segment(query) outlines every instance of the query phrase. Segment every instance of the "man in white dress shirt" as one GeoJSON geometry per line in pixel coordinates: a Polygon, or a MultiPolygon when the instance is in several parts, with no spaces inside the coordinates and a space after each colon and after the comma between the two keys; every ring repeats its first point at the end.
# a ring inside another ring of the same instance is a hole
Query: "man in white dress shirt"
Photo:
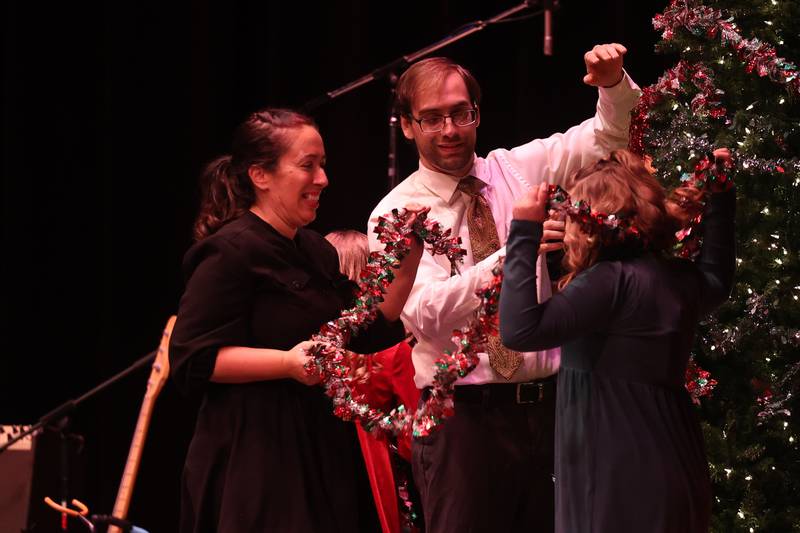
{"type": "MultiPolygon", "coordinates": [[[[452,349],[451,332],[469,323],[479,303],[474,291],[491,279],[491,272],[504,250],[514,200],[542,181],[564,185],[576,170],[628,144],[629,114],[641,92],[622,69],[625,47],[618,44],[598,45],[584,55],[587,71],[584,82],[600,89],[596,115],[563,133],[535,140],[511,150],[496,149],[483,158],[475,156],[476,131],[480,121],[480,87],[471,73],[446,58],[430,58],[412,65],[397,82],[397,100],[404,135],[415,142],[420,158],[419,169],[393,189],[373,211],[369,223],[370,249],[382,249],[373,231],[380,215],[411,203],[431,207],[429,216],[461,237],[467,253],[459,274],[453,275],[446,258],[424,253],[402,319],[418,341],[412,352],[416,385],[425,392],[432,383],[435,361],[447,349],[452,349]]],[[[412,448],[415,480],[420,493],[428,533],[454,532],[549,532],[553,530],[553,461],[555,374],[559,368],[560,350],[520,354],[503,349],[496,340],[473,372],[456,384],[455,415],[430,436],[414,440],[412,448]]],[[[562,247],[563,222],[549,221],[545,226],[543,244],[537,269],[539,302],[551,296],[551,287],[543,253],[562,247]]]]}

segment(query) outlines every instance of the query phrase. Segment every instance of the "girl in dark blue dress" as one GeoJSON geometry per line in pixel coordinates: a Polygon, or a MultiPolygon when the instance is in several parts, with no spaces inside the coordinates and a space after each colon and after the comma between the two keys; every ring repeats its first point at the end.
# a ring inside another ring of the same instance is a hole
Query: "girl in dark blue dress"
{"type": "Polygon", "coordinates": [[[557,386],[555,475],[556,491],[556,531],[566,533],[634,532],[691,533],[708,531],[711,504],[710,482],[701,428],[685,386],[685,371],[698,321],[728,298],[732,285],[735,265],[734,234],[735,194],[732,190],[708,195],[704,221],[704,243],[696,262],[670,256],[675,233],[701,206],[698,190],[683,187],[668,197],[637,156],[625,151],[615,151],[607,158],[579,172],[571,192],[572,200],[587,200],[593,211],[619,215],[634,226],[639,236],[607,230],[589,231],[578,223],[568,220],[564,242],[566,275],[559,284],[562,290],[544,303],[537,302],[535,264],[542,233],[547,192],[544,187],[530,193],[516,204],[508,241],[500,308],[500,327],[503,343],[514,350],[531,351],[562,346],[562,357],[557,386]]]}

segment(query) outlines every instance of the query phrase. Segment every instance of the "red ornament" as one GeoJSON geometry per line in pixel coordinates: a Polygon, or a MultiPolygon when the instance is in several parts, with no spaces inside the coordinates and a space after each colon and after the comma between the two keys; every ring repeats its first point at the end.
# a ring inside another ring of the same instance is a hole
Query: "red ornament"
{"type": "Polygon", "coordinates": [[[697,365],[692,357],[688,362],[685,373],[686,388],[689,393],[691,398],[694,403],[699,405],[701,397],[709,396],[717,384],[716,380],[710,378],[710,373],[697,365]]]}

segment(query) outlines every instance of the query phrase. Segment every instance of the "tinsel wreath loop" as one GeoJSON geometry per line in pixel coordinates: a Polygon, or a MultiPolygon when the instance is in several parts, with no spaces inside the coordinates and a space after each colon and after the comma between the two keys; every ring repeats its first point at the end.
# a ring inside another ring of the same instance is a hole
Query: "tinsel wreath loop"
{"type": "MultiPolygon", "coordinates": [[[[640,231],[629,218],[618,214],[593,211],[590,204],[584,200],[573,201],[568,193],[559,186],[550,184],[548,188],[548,203],[545,210],[553,210],[569,217],[574,222],[578,223],[584,232],[590,234],[602,234],[611,241],[619,243],[637,241],[646,246],[644,238],[640,231]]],[[[685,173],[680,178],[684,184],[698,189],[716,192],[729,189],[733,184],[727,172],[731,165],[729,159],[722,163],[715,163],[713,154],[703,156],[696,164],[693,174],[685,173]]],[[[691,223],[676,234],[678,242],[676,249],[677,255],[690,258],[690,250],[688,246],[689,236],[696,234],[695,228],[702,218],[699,214],[691,223]]]]}
{"type": "Polygon", "coordinates": [[[601,233],[611,236],[612,240],[622,242],[641,239],[641,233],[627,217],[621,217],[616,214],[609,214],[592,210],[588,202],[583,200],[573,201],[567,191],[557,185],[549,184],[548,189],[548,202],[545,208],[546,211],[552,210],[563,214],[579,225],[583,231],[591,235],[601,233]]]}
{"type": "Polygon", "coordinates": [[[769,77],[772,81],[784,85],[789,93],[800,97],[800,73],[796,64],[778,56],[774,47],[757,39],[745,39],[741,34],[732,17],[727,17],[720,11],[704,5],[696,0],[672,0],[663,13],[655,16],[653,20],[654,29],[662,32],[662,38],[666,41],[673,39],[676,31],[683,28],[695,36],[705,36],[711,39],[719,37],[722,44],[734,50],[746,65],[746,72],[750,73],[755,71],[760,77],[769,77]]]}
{"type": "Polygon", "coordinates": [[[450,236],[451,230],[443,230],[439,223],[427,219],[427,212],[418,213],[410,228],[408,222],[412,212],[400,208],[381,218],[375,230],[380,241],[386,245],[383,252],[373,252],[360,276],[355,306],[342,312],[339,318],[325,324],[312,340],[317,342],[308,352],[313,358],[306,370],[311,373],[318,373],[326,393],[333,401],[335,415],[345,420],[359,420],[368,432],[399,435],[409,432],[415,437],[426,436],[454,411],[452,398],[455,381],[471,372],[479,361],[477,353],[484,345],[488,335],[497,335],[497,319],[501,273],[500,267],[495,268],[493,281],[477,292],[481,302],[471,325],[453,332],[453,340],[457,348],[453,353],[447,352],[435,362],[436,370],[431,394],[419,409],[412,413],[402,405],[387,413],[370,406],[354,388],[353,358],[344,348],[349,338],[375,319],[378,305],[394,276],[392,269],[409,253],[412,238],[416,236],[428,245],[429,252],[447,256],[454,268],[466,252],[460,246],[460,238],[450,236]]]}

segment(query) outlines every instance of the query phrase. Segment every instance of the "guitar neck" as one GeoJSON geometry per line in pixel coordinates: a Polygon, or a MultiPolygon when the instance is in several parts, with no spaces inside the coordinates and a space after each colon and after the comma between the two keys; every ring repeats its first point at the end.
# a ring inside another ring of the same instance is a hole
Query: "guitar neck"
{"type": "MultiPolygon", "coordinates": [[[[141,461],[142,453],[152,415],[155,397],[153,397],[151,401],[145,400],[140,411],[126,463],[112,514],[112,516],[124,519],[127,515],[136,479],[141,461]]],[[[113,531],[109,527],[109,532],[113,531]]]]}
{"type": "MultiPolygon", "coordinates": [[[[148,381],[144,399],[141,407],[128,456],[112,514],[114,518],[126,519],[128,512],[146,438],[156,399],[168,376],[169,370],[168,350],[169,340],[176,317],[172,316],[167,322],[148,381]]],[[[122,533],[119,528],[113,525],[108,527],[108,533],[122,533]]]]}

